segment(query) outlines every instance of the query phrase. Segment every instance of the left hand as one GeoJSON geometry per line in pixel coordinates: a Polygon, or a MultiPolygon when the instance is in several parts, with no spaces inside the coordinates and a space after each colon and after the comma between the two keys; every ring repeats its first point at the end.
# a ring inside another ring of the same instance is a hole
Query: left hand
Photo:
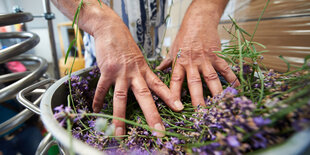
{"type": "Polygon", "coordinates": [[[170,85],[170,89],[174,96],[176,96],[179,100],[181,97],[182,84],[186,73],[186,75],[193,106],[203,105],[205,102],[203,96],[202,82],[200,74],[202,74],[207,85],[213,96],[214,96],[222,92],[222,87],[217,72],[219,72],[227,81],[235,86],[239,86],[239,82],[236,76],[228,65],[226,61],[216,55],[213,51],[221,51],[221,46],[218,34],[217,26],[218,21],[212,17],[208,18],[202,15],[196,15],[200,7],[191,6],[185,16],[179,31],[168,55],[157,68],[161,70],[169,66],[175,62],[170,85]],[[179,56],[177,56],[179,52],[179,56]]]}

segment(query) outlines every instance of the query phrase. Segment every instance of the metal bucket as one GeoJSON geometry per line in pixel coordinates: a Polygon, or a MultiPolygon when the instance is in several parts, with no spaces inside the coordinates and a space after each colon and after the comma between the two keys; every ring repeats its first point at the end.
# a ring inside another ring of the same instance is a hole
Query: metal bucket
{"type": "MultiPolygon", "coordinates": [[[[40,104],[40,108],[30,102],[25,98],[25,94],[29,93],[37,88],[52,82],[55,81],[50,79],[42,81],[24,89],[18,94],[17,98],[25,107],[38,114],[40,114],[42,120],[45,127],[57,140],[61,145],[63,149],[61,152],[65,154],[69,154],[69,149],[72,141],[72,146],[75,153],[81,154],[105,154],[101,152],[77,139],[73,138],[71,142],[70,137],[66,129],[59,125],[59,122],[54,118],[53,111],[54,107],[58,106],[62,104],[67,105],[67,96],[69,93],[64,83],[68,80],[68,75],[59,80],[54,83],[51,87],[49,87],[43,96],[40,104]]],[[[50,144],[52,140],[51,135],[44,139],[41,144],[40,144],[36,154],[42,154],[42,151],[45,152],[48,150],[47,148],[50,144]]],[[[73,75],[83,76],[87,74],[87,73],[94,68],[87,68],[73,73],[73,75]]],[[[95,84],[98,81],[94,81],[95,84]]]]}
{"type": "MultiPolygon", "coordinates": [[[[66,76],[54,83],[45,93],[41,101],[40,105],[40,109],[28,101],[24,99],[24,94],[28,93],[40,86],[52,81],[53,80],[48,80],[38,83],[23,90],[18,94],[18,100],[22,103],[29,109],[35,112],[40,114],[45,127],[57,140],[64,147],[63,154],[69,154],[70,143],[72,142],[72,146],[75,153],[82,154],[104,154],[104,152],[101,152],[77,139],[70,140],[70,137],[65,128],[61,127],[59,123],[54,117],[53,112],[54,107],[58,106],[62,104],[67,106],[67,96],[69,93],[67,89],[64,84],[68,80],[68,76],[66,76]]],[[[309,128],[301,132],[295,134],[289,139],[284,143],[280,144],[275,147],[272,147],[265,150],[260,150],[254,154],[306,154],[310,153],[310,128],[309,128]]],[[[50,145],[49,144],[48,140],[43,140],[38,149],[36,154],[42,154],[42,152],[46,151],[46,145],[50,145]]],[[[72,74],[84,77],[94,68],[92,67],[75,72],[72,74]]],[[[95,85],[97,81],[90,81],[95,85]]],[[[45,138],[51,140],[51,136],[45,138]]]]}

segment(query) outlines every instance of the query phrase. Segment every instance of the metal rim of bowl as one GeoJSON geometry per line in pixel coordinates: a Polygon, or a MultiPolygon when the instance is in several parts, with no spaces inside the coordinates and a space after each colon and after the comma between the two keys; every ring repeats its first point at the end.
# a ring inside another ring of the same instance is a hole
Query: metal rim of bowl
{"type": "MultiPolygon", "coordinates": [[[[54,117],[52,109],[52,99],[55,92],[64,82],[68,80],[68,76],[66,76],[57,81],[47,90],[42,99],[40,105],[41,114],[41,118],[45,127],[57,140],[58,141],[67,148],[70,148],[70,137],[68,134],[66,129],[62,127],[59,123],[54,117]]],[[[100,151],[90,146],[75,138],[72,138],[72,143],[73,149],[76,153],[83,154],[95,154],[93,155],[100,154],[104,154],[104,152],[100,152],[100,151]]],[[[72,73],[72,75],[79,75],[86,72],[87,72],[94,68],[92,67],[84,69],[83,69],[76,72],[72,73]]]]}

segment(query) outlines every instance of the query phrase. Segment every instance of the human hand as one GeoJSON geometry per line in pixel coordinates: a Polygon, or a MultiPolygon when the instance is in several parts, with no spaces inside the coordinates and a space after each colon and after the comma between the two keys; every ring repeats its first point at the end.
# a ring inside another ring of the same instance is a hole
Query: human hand
{"type": "MultiPolygon", "coordinates": [[[[128,29],[117,14],[110,8],[104,4],[100,5],[97,0],[84,0],[84,3],[80,10],[78,24],[80,28],[94,36],[95,40],[97,64],[100,69],[101,75],[97,85],[92,107],[93,107],[94,112],[99,112],[102,108],[105,96],[111,85],[115,85],[113,101],[113,116],[121,118],[125,118],[128,88],[131,88],[143,112],[147,122],[150,127],[158,130],[165,131],[159,114],[157,110],[150,91],[149,88],[156,94],[174,111],[181,111],[183,106],[179,99],[173,96],[168,88],[149,68],[140,50],[134,41],[128,29]]],[[[80,1],[70,0],[52,0],[55,6],[61,10],[67,17],[73,20],[76,9],[80,5],[80,1]]],[[[116,128],[115,136],[123,135],[125,132],[125,123],[119,120],[113,119],[113,122],[116,128]]],[[[161,137],[165,135],[161,132],[157,132],[156,136],[161,137]]]]}
{"type": "MultiPolygon", "coordinates": [[[[193,105],[196,106],[201,105],[203,106],[205,102],[203,96],[202,82],[200,75],[201,74],[213,96],[214,96],[222,92],[222,87],[216,71],[220,73],[227,81],[235,86],[239,86],[239,82],[236,76],[225,61],[217,56],[213,51],[220,51],[220,39],[219,39],[217,27],[219,19],[216,15],[211,14],[213,9],[201,7],[203,3],[208,1],[199,1],[197,0],[192,3],[185,16],[182,24],[170,51],[167,56],[157,68],[161,70],[168,67],[173,63],[174,66],[170,84],[170,89],[174,96],[180,99],[183,80],[186,74],[189,89],[193,105]]],[[[203,5],[209,7],[211,5],[203,5]]]]}
{"type": "MultiPolygon", "coordinates": [[[[182,111],[183,106],[179,99],[173,96],[169,89],[149,68],[140,50],[134,41],[126,25],[120,20],[113,23],[108,27],[105,27],[99,30],[94,33],[96,48],[96,55],[98,67],[100,68],[101,74],[100,78],[98,82],[93,103],[93,108],[94,112],[99,112],[102,108],[105,96],[111,85],[115,84],[113,102],[113,116],[121,118],[125,118],[127,98],[128,88],[131,88],[141,108],[149,126],[158,130],[165,131],[165,127],[164,127],[150,91],[149,88],[156,94],[174,111],[182,111]]],[[[119,120],[113,119],[113,123],[115,126],[115,136],[123,135],[125,132],[125,123],[119,120]]],[[[161,137],[165,135],[157,131],[156,136],[161,137]]]]}

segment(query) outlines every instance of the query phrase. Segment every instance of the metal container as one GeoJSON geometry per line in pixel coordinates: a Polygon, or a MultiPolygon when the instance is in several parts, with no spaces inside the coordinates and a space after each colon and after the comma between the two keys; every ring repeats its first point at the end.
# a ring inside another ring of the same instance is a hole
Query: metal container
{"type": "MultiPolygon", "coordinates": [[[[40,105],[40,109],[25,98],[25,95],[40,87],[49,83],[54,82],[54,80],[48,79],[35,84],[22,90],[17,96],[18,101],[24,105],[27,108],[36,113],[40,115],[45,127],[57,140],[61,145],[61,147],[64,149],[60,151],[64,154],[69,154],[69,149],[72,145],[74,152],[80,154],[93,154],[91,155],[100,154],[105,154],[101,152],[77,139],[73,138],[72,141],[66,129],[59,125],[59,122],[54,118],[53,111],[54,107],[58,106],[62,104],[67,105],[67,96],[69,93],[67,89],[63,83],[69,79],[67,75],[56,82],[50,87],[46,91],[42,98],[40,105]]],[[[37,154],[45,154],[41,152],[45,152],[49,149],[46,148],[52,143],[54,143],[50,135],[42,141],[37,150],[37,154]]],[[[75,75],[81,76],[85,75],[94,68],[88,68],[72,73],[75,75]]],[[[93,82],[96,83],[96,81],[93,82]]]]}
{"type": "MultiPolygon", "coordinates": [[[[66,155],[68,152],[68,148],[70,148],[70,144],[73,147],[74,152],[81,154],[104,154],[104,152],[101,152],[77,139],[70,140],[70,137],[65,128],[59,125],[59,122],[54,118],[53,111],[54,107],[58,106],[62,104],[67,105],[67,96],[69,93],[67,89],[64,84],[68,79],[68,76],[66,76],[54,83],[46,92],[41,100],[40,109],[24,99],[23,94],[28,93],[36,89],[36,87],[46,84],[52,80],[49,80],[38,83],[34,86],[29,87],[20,92],[18,96],[19,101],[23,103],[30,110],[39,112],[42,120],[46,129],[66,148],[62,152],[66,155]],[[70,143],[72,142],[72,145],[70,143]]],[[[269,148],[265,150],[259,150],[253,154],[308,154],[310,151],[310,129],[307,129],[294,135],[284,143],[278,145],[274,147],[269,148]]],[[[72,74],[84,77],[87,76],[88,72],[94,68],[87,68],[74,73],[72,74]]],[[[46,150],[44,144],[48,146],[48,142],[42,142],[42,145],[39,146],[37,154],[42,154],[41,150],[46,150]]],[[[91,81],[94,87],[97,81],[91,81]]],[[[52,137],[46,137],[50,139],[52,137]]]]}

